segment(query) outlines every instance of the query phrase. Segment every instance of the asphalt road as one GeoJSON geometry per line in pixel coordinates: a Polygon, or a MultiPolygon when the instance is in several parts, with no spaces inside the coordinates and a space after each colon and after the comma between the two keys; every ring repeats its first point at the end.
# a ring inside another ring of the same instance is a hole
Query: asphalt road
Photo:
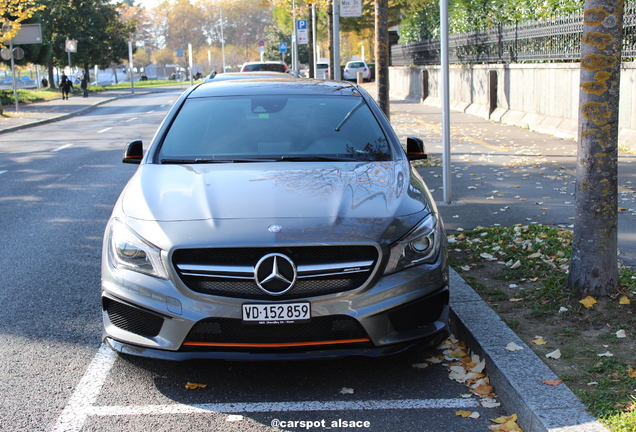
{"type": "Polygon", "coordinates": [[[282,431],[319,430],[467,432],[488,431],[489,419],[505,414],[502,408],[482,408],[474,397],[462,398],[468,392],[466,386],[449,379],[447,369],[440,364],[421,369],[413,366],[440,352],[432,348],[384,359],[345,359],[325,361],[251,363],[247,362],[198,361],[175,363],[119,356],[101,345],[100,266],[102,236],[111,208],[136,166],[120,163],[124,144],[139,137],[148,143],[179,90],[169,93],[141,95],[105,104],[82,116],[0,136],[0,346],[0,430],[11,431],[272,431],[277,420],[282,431]],[[480,419],[468,419],[454,415],[459,409],[479,412],[480,419]],[[187,382],[204,383],[207,387],[191,391],[184,387],[187,382]]]}

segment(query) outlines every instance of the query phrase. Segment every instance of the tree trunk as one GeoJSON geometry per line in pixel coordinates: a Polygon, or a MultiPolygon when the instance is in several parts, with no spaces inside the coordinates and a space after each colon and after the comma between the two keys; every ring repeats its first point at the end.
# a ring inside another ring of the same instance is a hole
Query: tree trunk
{"type": "Polygon", "coordinates": [[[578,155],[577,160],[575,198],[575,226],[573,235],[572,256],[567,284],[568,288],[583,294],[603,296],[616,294],[618,285],[617,238],[618,202],[617,180],[618,148],[618,115],[621,54],[624,0],[589,0],[585,2],[582,44],[578,155]]]}
{"type": "Polygon", "coordinates": [[[56,87],[55,77],[54,70],[53,61],[54,60],[50,59],[47,64],[48,76],[49,76],[48,81],[49,79],[49,88],[51,89],[55,89],[56,87]]]}
{"type": "Polygon", "coordinates": [[[376,17],[375,22],[376,44],[375,52],[377,100],[380,107],[390,121],[389,90],[389,81],[388,77],[389,65],[389,48],[388,25],[388,0],[375,0],[375,13],[376,17]]]}

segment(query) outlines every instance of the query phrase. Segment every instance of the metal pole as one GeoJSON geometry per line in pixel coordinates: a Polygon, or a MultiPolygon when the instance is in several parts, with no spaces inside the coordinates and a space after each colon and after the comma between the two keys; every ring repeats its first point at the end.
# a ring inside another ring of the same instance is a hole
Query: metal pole
{"type": "Polygon", "coordinates": [[[132,42],[130,39],[128,43],[129,57],[129,69],[131,88],[131,94],[134,94],[134,82],[133,61],[133,57],[132,42]]]}
{"type": "Polygon", "coordinates": [[[312,3],[312,30],[313,56],[312,60],[313,64],[313,78],[317,78],[316,73],[318,57],[317,47],[316,28],[316,14],[315,3],[312,3]]]}
{"type": "Polygon", "coordinates": [[[340,0],[333,0],[333,52],[334,58],[333,62],[334,66],[334,70],[332,74],[333,79],[337,81],[341,80],[340,61],[340,43],[339,30],[340,4],[340,0]]]}
{"type": "Polygon", "coordinates": [[[191,87],[193,85],[194,85],[193,63],[192,52],[192,47],[191,43],[188,43],[189,64],[190,80],[191,87]]]}
{"type": "MultiPolygon", "coordinates": [[[[69,79],[72,73],[71,67],[72,69],[71,60],[71,52],[67,50],[68,57],[69,73],[69,79]]],[[[67,36],[66,41],[68,41],[69,40],[67,36]]]]}
{"type": "Polygon", "coordinates": [[[296,8],[296,2],[293,0],[292,5],[293,10],[292,12],[293,22],[292,45],[292,69],[298,71],[298,54],[297,31],[296,8]]]}
{"type": "Polygon", "coordinates": [[[15,70],[14,57],[12,41],[11,39],[9,42],[9,51],[11,59],[12,79],[13,89],[15,104],[16,107],[15,112],[18,113],[19,111],[19,100],[17,92],[17,87],[15,70]]]}
{"type": "Polygon", "coordinates": [[[445,204],[450,204],[452,200],[451,171],[451,155],[450,132],[450,112],[449,89],[449,65],[448,22],[448,0],[440,0],[441,47],[441,61],[442,107],[442,128],[443,150],[442,158],[443,160],[443,198],[445,204]]]}
{"type": "Polygon", "coordinates": [[[223,19],[222,9],[220,9],[221,30],[221,38],[222,58],[222,64],[223,68],[222,73],[226,72],[226,67],[225,56],[224,45],[225,41],[224,40],[223,19]]]}

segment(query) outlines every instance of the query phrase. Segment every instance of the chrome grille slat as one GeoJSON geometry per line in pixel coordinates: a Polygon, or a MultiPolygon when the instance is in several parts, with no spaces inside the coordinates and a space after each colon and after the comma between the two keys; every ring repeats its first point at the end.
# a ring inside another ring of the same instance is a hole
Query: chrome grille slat
{"type": "Polygon", "coordinates": [[[321,247],[259,248],[250,249],[230,248],[177,250],[173,255],[173,263],[181,279],[188,288],[199,293],[237,298],[256,299],[273,299],[271,295],[264,293],[257,285],[254,279],[254,271],[256,264],[261,257],[273,252],[284,254],[294,261],[297,268],[298,279],[295,286],[283,295],[276,296],[276,300],[317,296],[347,291],[359,288],[371,277],[378,261],[378,250],[373,246],[319,246],[321,247]]]}

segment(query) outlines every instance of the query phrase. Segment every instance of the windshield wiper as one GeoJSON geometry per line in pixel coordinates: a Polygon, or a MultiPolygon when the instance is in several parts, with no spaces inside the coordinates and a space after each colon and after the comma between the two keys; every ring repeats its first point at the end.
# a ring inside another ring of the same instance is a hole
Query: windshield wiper
{"type": "Polygon", "coordinates": [[[358,161],[359,159],[351,157],[329,156],[319,156],[313,155],[315,156],[283,156],[278,159],[278,161],[358,161]]]}
{"type": "Polygon", "coordinates": [[[161,164],[193,164],[214,163],[231,163],[233,160],[227,160],[205,159],[198,158],[196,159],[161,159],[161,164]]]}
{"type": "Polygon", "coordinates": [[[364,99],[362,99],[349,111],[341,122],[334,130],[335,131],[339,132],[341,128],[349,119],[355,112],[358,109],[363,105],[364,105],[364,99]]]}
{"type": "Polygon", "coordinates": [[[273,162],[279,159],[271,159],[251,158],[229,159],[208,159],[198,158],[196,159],[161,159],[161,164],[201,164],[224,163],[239,163],[262,162],[273,162]]]}

